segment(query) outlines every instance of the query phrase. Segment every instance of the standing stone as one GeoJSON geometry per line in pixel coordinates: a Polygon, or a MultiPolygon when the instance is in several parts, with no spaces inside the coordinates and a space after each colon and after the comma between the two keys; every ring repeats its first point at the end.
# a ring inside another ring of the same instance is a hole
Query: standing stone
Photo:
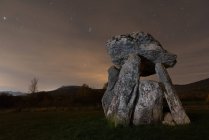
{"type": "Polygon", "coordinates": [[[108,85],[106,90],[103,96],[102,101],[102,106],[105,114],[107,117],[107,112],[110,105],[114,96],[115,96],[114,92],[114,88],[115,84],[116,83],[118,79],[119,71],[115,66],[111,66],[108,70],[108,85]]]}
{"type": "Polygon", "coordinates": [[[115,126],[120,125],[128,126],[132,123],[135,125],[162,122],[162,115],[163,117],[162,108],[163,108],[162,101],[163,96],[165,96],[172,114],[166,115],[164,123],[170,122],[173,124],[185,124],[190,123],[190,121],[184,110],[180,101],[173,86],[170,78],[165,68],[173,67],[176,63],[176,55],[168,52],[167,50],[163,49],[162,45],[150,35],[142,32],[138,32],[124,35],[116,36],[109,40],[106,45],[107,51],[111,58],[112,62],[115,66],[110,67],[108,71],[109,75],[108,80],[108,86],[106,91],[102,99],[102,104],[106,117],[109,121],[114,122],[115,126]],[[140,80],[140,76],[147,76],[151,75],[157,73],[157,74],[162,85],[157,82],[152,81],[140,80]]]}
{"type": "Polygon", "coordinates": [[[145,124],[157,123],[161,122],[161,121],[163,114],[163,91],[161,87],[158,82],[147,80],[140,80],[139,86],[139,90],[138,94],[139,94],[137,99],[133,116],[133,123],[134,125],[145,124]]]}
{"type": "Polygon", "coordinates": [[[159,63],[157,63],[156,66],[156,72],[160,81],[162,82],[166,90],[165,94],[165,98],[166,98],[168,104],[171,111],[172,116],[176,124],[186,124],[190,123],[190,120],[185,112],[185,111],[178,96],[177,97],[176,91],[168,74],[168,73],[164,67],[163,64],[159,63]]]}
{"type": "Polygon", "coordinates": [[[134,107],[134,102],[137,95],[138,85],[139,77],[140,73],[139,75],[140,58],[135,54],[130,54],[129,57],[125,63],[122,67],[117,81],[114,88],[114,92],[115,96],[114,96],[109,109],[107,113],[108,118],[115,123],[115,126],[120,125],[125,125],[125,126],[129,125],[134,107]]]}

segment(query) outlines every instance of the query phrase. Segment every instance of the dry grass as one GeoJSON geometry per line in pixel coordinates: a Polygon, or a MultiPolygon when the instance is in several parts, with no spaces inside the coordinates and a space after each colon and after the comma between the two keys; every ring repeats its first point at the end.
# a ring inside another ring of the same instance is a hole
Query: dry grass
{"type": "Polygon", "coordinates": [[[0,115],[0,140],[62,140],[81,139],[98,140],[96,139],[105,140],[117,139],[124,140],[133,140],[138,140],[157,139],[164,140],[162,139],[171,140],[179,139],[186,140],[190,140],[209,139],[208,131],[209,129],[209,110],[190,110],[188,113],[192,121],[191,125],[172,127],[165,126],[161,125],[151,125],[141,126],[126,128],[113,128],[107,123],[102,111],[68,111],[46,112],[34,112],[4,113],[0,115]]]}

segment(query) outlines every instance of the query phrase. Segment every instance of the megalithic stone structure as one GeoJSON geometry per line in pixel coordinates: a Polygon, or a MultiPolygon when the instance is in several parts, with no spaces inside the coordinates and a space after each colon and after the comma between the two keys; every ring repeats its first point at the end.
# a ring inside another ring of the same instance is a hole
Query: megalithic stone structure
{"type": "Polygon", "coordinates": [[[167,122],[168,119],[164,121],[162,117],[163,115],[163,97],[165,96],[169,106],[171,113],[172,118],[168,120],[172,120],[176,121],[169,124],[187,124],[191,122],[186,114],[173,86],[170,78],[165,68],[173,67],[176,63],[176,55],[168,52],[167,50],[163,49],[162,45],[150,35],[142,32],[138,32],[124,35],[116,36],[111,39],[107,42],[106,46],[108,53],[111,57],[112,63],[115,65],[110,67],[108,71],[109,75],[108,80],[108,86],[106,91],[102,99],[102,103],[105,115],[109,121],[113,122],[115,126],[122,125],[127,126],[132,124],[135,125],[156,123],[167,122]],[[145,80],[140,80],[140,76],[147,76],[151,75],[157,73],[157,74],[161,83],[155,81],[145,80]]]}
{"type": "Polygon", "coordinates": [[[185,111],[178,96],[177,97],[176,91],[173,85],[169,75],[167,71],[161,63],[156,63],[156,65],[155,69],[158,77],[160,81],[161,82],[162,82],[164,86],[166,91],[163,93],[165,93],[165,97],[168,104],[173,118],[176,124],[186,124],[190,123],[190,119],[189,118],[185,112],[185,111]]]}
{"type": "MultiPolygon", "coordinates": [[[[138,55],[134,54],[130,54],[128,59],[122,67],[120,72],[118,80],[115,85],[114,90],[114,94],[115,92],[118,101],[116,105],[117,105],[117,110],[115,113],[115,125],[129,125],[131,121],[134,107],[135,105],[135,100],[137,95],[139,80],[140,70],[139,72],[141,60],[138,55]]],[[[115,102],[111,103],[114,104],[114,103],[115,102]]]]}

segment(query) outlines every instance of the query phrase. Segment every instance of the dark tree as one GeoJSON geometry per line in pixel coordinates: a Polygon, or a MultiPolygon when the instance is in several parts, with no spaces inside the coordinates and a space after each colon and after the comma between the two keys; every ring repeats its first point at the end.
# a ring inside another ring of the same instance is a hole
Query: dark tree
{"type": "Polygon", "coordinates": [[[34,77],[31,81],[31,84],[29,86],[29,91],[30,93],[34,93],[38,92],[38,79],[34,77]]]}

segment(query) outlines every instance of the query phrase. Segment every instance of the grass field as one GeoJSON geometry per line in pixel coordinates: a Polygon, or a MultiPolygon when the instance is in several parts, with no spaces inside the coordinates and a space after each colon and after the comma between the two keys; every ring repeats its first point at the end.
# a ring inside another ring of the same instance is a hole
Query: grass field
{"type": "Polygon", "coordinates": [[[191,125],[172,127],[160,125],[154,125],[140,126],[128,128],[114,128],[107,124],[102,111],[95,111],[59,112],[31,112],[9,113],[4,113],[0,114],[0,140],[71,140],[75,139],[100,140],[104,139],[105,140],[115,139],[126,140],[144,140],[148,139],[159,140],[178,140],[209,140],[209,111],[189,111],[189,115],[192,121],[191,125]]]}

